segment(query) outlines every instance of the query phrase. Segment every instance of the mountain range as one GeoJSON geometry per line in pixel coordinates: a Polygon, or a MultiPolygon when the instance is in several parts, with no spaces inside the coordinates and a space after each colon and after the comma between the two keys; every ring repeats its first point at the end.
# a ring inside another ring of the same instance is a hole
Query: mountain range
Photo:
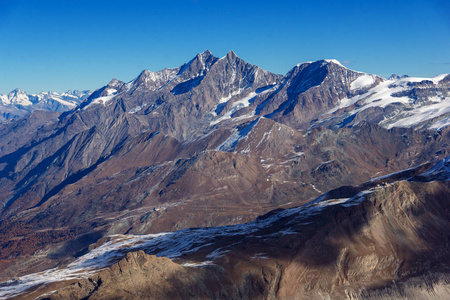
{"type": "MultiPolygon", "coordinates": [[[[444,229],[448,224],[448,163],[450,132],[450,74],[443,74],[433,78],[393,77],[389,79],[348,69],[335,60],[323,60],[296,65],[284,76],[271,73],[244,61],[231,51],[221,59],[206,50],[181,67],[153,72],[146,70],[128,84],[115,79],[93,93],[77,106],[65,112],[36,110],[20,119],[0,125],[0,203],[0,282],[0,296],[37,297],[48,288],[35,289],[45,282],[22,285],[27,279],[57,273],[54,268],[69,276],[54,281],[86,278],[98,271],[97,259],[110,244],[144,243],[157,237],[163,237],[157,246],[124,248],[117,253],[110,249],[100,268],[112,266],[110,271],[101,271],[102,282],[122,280],[116,269],[131,263],[138,274],[147,272],[143,265],[159,266],[191,275],[172,279],[179,285],[169,285],[155,293],[164,299],[188,285],[195,287],[192,298],[287,298],[304,294],[308,297],[373,297],[384,289],[392,293],[392,282],[420,277],[425,272],[443,273],[429,282],[441,284],[447,277],[448,238],[444,229]],[[66,270],[87,261],[85,273],[75,275],[66,270]],[[148,254],[180,259],[180,263],[152,257],[148,254]],[[368,275],[370,268],[379,268],[377,280],[368,275]],[[214,241],[197,237],[196,233],[214,237],[214,241]],[[188,247],[180,246],[181,240],[191,241],[188,247]],[[422,265],[414,267],[412,261],[420,259],[422,265]],[[414,251],[404,250],[412,244],[417,245],[414,251]],[[445,261],[442,268],[434,267],[440,260],[445,261]],[[433,217],[437,224],[422,221],[433,217]],[[250,255],[259,262],[242,259],[250,255]],[[439,250],[430,256],[430,246],[439,250]],[[417,222],[407,223],[416,216],[420,216],[417,222]],[[222,263],[213,259],[215,251],[222,263]],[[94,271],[87,268],[91,260],[94,271]],[[233,265],[243,266],[231,271],[233,265]],[[230,284],[220,287],[222,281],[230,284]]],[[[98,277],[77,283],[85,292],[73,287],[51,295],[65,299],[73,291],[74,299],[101,298],[98,277]]],[[[141,298],[149,283],[144,280],[142,287],[133,297],[141,298]]],[[[130,287],[123,286],[114,291],[118,294],[130,287]]],[[[180,299],[187,295],[173,294],[180,299]]],[[[409,285],[404,290],[414,291],[409,285]]]]}
{"type": "Polygon", "coordinates": [[[89,91],[80,91],[76,90],[63,93],[49,92],[43,92],[36,94],[29,94],[18,88],[6,95],[0,94],[0,122],[4,122],[10,120],[17,119],[36,110],[55,111],[67,111],[73,109],[88,97],[90,93],[89,91]]]}

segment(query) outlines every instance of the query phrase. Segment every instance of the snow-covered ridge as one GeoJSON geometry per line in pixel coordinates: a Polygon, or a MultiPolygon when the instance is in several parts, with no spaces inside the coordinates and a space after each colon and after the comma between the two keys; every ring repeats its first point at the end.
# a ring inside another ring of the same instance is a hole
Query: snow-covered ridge
{"type": "Polygon", "coordinates": [[[338,60],[334,59],[324,59],[325,62],[329,63],[333,63],[345,68],[345,66],[341,64],[338,60]]]}
{"type": "Polygon", "coordinates": [[[170,69],[165,69],[154,72],[147,70],[142,71],[140,75],[135,79],[126,84],[126,90],[129,91],[130,89],[144,87],[151,90],[155,90],[160,88],[166,84],[171,81],[176,77],[180,70],[180,68],[174,68],[170,69]]]}
{"type": "Polygon", "coordinates": [[[59,93],[51,91],[48,92],[44,91],[37,94],[29,94],[19,88],[18,88],[5,95],[0,93],[1,105],[17,105],[28,106],[39,103],[45,101],[53,100],[59,102],[64,105],[74,107],[89,96],[90,91],[68,91],[63,93],[59,93]]]}
{"type": "Polygon", "coordinates": [[[339,111],[343,109],[348,110],[347,117],[353,116],[369,108],[385,108],[389,106],[396,106],[395,111],[386,116],[379,124],[384,127],[388,128],[397,127],[411,127],[423,122],[434,119],[436,120],[427,126],[430,129],[439,129],[444,127],[450,125],[449,117],[445,117],[450,111],[450,96],[445,85],[441,81],[450,74],[439,75],[433,78],[408,77],[398,78],[399,77],[381,81],[378,85],[371,87],[375,82],[375,76],[366,74],[359,77],[351,83],[351,90],[357,91],[361,89],[364,92],[352,97],[341,99],[337,105],[324,115],[334,115],[339,116],[339,111]],[[350,109],[352,105],[356,105],[356,107],[350,109]]]}
{"type": "Polygon", "coordinates": [[[432,166],[429,170],[419,175],[421,176],[428,179],[429,180],[437,180],[450,181],[450,156],[447,157],[436,162],[433,167],[432,166]]]}
{"type": "MultiPolygon", "coordinates": [[[[347,68],[344,65],[337,60],[335,59],[324,59],[322,60],[318,60],[322,62],[324,63],[322,64],[326,64],[333,63],[345,68],[347,68]]],[[[304,64],[309,64],[317,62],[317,61],[307,61],[305,62],[299,63],[295,66],[298,67],[299,67],[304,64]]]]}
{"type": "Polygon", "coordinates": [[[36,94],[29,94],[18,88],[6,95],[0,94],[0,122],[9,120],[19,118],[35,110],[53,111],[57,111],[61,112],[70,110],[76,107],[90,95],[90,91],[69,91],[62,93],[52,92],[54,91],[47,92],[43,92],[36,94]]]}

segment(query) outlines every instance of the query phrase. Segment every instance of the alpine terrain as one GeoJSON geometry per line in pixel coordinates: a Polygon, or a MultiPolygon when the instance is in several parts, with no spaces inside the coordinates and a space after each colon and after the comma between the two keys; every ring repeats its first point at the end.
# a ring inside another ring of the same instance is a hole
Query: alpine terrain
{"type": "MultiPolygon", "coordinates": [[[[334,59],[298,64],[285,75],[274,74],[244,61],[232,51],[220,59],[207,50],[180,67],[153,72],[145,70],[128,83],[115,79],[92,93],[78,105],[75,100],[69,110],[53,106],[45,110],[29,109],[30,113],[16,120],[0,124],[0,187],[0,299],[137,299],[146,298],[211,299],[441,299],[450,297],[449,225],[450,175],[450,74],[421,78],[393,75],[389,79],[348,69],[334,59]]],[[[40,102],[11,95],[1,98],[5,105],[40,102]]],[[[58,103],[70,102],[63,95],[49,97],[58,103]]],[[[68,94],[80,100],[88,93],[68,94]]]]}
{"type": "Polygon", "coordinates": [[[60,94],[55,92],[42,92],[38,94],[29,94],[18,88],[5,95],[0,94],[0,122],[4,122],[12,119],[16,119],[22,117],[31,112],[36,110],[55,111],[67,111],[74,108],[89,96],[90,92],[88,91],[80,91],[76,90],[63,93],[60,94]]]}

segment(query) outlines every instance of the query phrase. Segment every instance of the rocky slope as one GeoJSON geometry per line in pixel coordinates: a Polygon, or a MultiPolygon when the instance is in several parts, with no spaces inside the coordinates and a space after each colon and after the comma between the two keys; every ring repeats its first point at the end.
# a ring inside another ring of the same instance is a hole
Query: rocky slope
{"type": "Polygon", "coordinates": [[[29,94],[18,88],[6,95],[0,94],[0,122],[4,122],[10,120],[20,118],[36,110],[64,112],[74,108],[86,99],[90,95],[90,91],[69,91],[64,93],[48,92],[42,92],[38,94],[29,94]]]}
{"type": "MultiPolygon", "coordinates": [[[[0,279],[5,280],[31,272],[43,270],[74,259],[87,251],[90,244],[110,234],[147,234],[193,227],[226,225],[247,222],[273,209],[297,206],[315,198],[324,192],[345,185],[357,185],[374,177],[401,170],[449,155],[450,126],[445,126],[446,112],[438,116],[422,114],[418,126],[386,126],[377,119],[357,122],[374,103],[386,103],[364,97],[388,82],[380,77],[350,70],[331,59],[297,65],[285,76],[270,73],[244,61],[232,52],[219,59],[206,50],[181,67],[153,72],[146,70],[128,84],[114,79],[107,85],[94,92],[78,108],[62,113],[36,111],[24,118],[0,126],[0,183],[2,187],[0,221],[0,279]],[[361,104],[367,98],[368,109],[358,111],[341,105],[357,99],[352,108],[361,104]],[[353,111],[356,115],[351,122],[335,121],[353,111]],[[328,116],[334,108],[333,117],[328,116]]],[[[415,89],[407,98],[422,97],[412,106],[398,106],[409,112],[438,103],[433,97],[439,94],[439,106],[449,102],[446,77],[442,76],[415,89]]],[[[393,88],[397,94],[413,87],[402,81],[412,79],[398,78],[389,81],[389,87],[395,81],[402,89],[393,88]]]]}
{"type": "Polygon", "coordinates": [[[120,297],[124,299],[138,299],[143,297],[183,299],[187,298],[284,299],[393,299],[442,299],[450,296],[449,275],[449,232],[450,157],[436,162],[375,179],[355,187],[346,186],[331,191],[309,203],[295,208],[275,210],[250,223],[223,227],[188,229],[175,232],[140,236],[126,235],[114,235],[100,241],[86,254],[66,267],[41,274],[35,274],[4,284],[0,289],[4,296],[14,296],[30,287],[23,299],[35,297],[51,291],[38,299],[108,299],[120,297]],[[78,277],[85,278],[72,283],[78,277]]]}

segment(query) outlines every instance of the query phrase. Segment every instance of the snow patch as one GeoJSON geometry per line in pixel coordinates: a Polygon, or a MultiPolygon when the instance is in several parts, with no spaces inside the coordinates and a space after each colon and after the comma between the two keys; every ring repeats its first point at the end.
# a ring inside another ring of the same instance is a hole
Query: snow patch
{"type": "Polygon", "coordinates": [[[324,61],[328,63],[334,63],[345,68],[346,67],[342,65],[338,60],[334,59],[325,59],[324,61]]]}
{"type": "Polygon", "coordinates": [[[86,108],[90,107],[95,104],[103,104],[105,107],[107,103],[117,95],[110,95],[108,96],[104,96],[93,99],[87,106],[83,108],[83,110],[88,109],[86,108]]]}
{"type": "Polygon", "coordinates": [[[247,136],[257,124],[259,122],[259,118],[250,122],[249,123],[249,124],[239,131],[236,129],[232,129],[232,133],[228,139],[215,149],[217,150],[215,151],[221,151],[228,152],[233,151],[241,139],[247,136]]]}
{"type": "MultiPolygon", "coordinates": [[[[251,100],[256,97],[270,92],[275,90],[276,86],[267,89],[260,92],[251,92],[246,96],[234,102],[233,103],[229,111],[228,111],[222,116],[213,121],[210,122],[210,126],[217,124],[225,120],[231,119],[233,114],[237,111],[243,108],[247,107],[251,104],[251,100]]],[[[230,96],[220,99],[218,104],[226,103],[236,96],[242,93],[243,90],[240,89],[236,92],[231,94],[230,96]]],[[[253,117],[255,115],[255,111],[254,111],[242,116],[234,118],[236,120],[241,120],[247,118],[253,117]]],[[[217,104],[211,113],[215,118],[217,115],[215,112],[217,104]]]]}
{"type": "Polygon", "coordinates": [[[450,155],[445,158],[440,160],[431,168],[427,171],[421,174],[421,176],[430,178],[434,180],[439,180],[450,181],[450,155]]]}
{"type": "MultiPolygon", "coordinates": [[[[424,121],[432,119],[441,116],[445,114],[450,113],[450,97],[444,101],[439,102],[428,105],[421,106],[411,111],[404,113],[410,116],[404,117],[397,121],[392,123],[387,126],[388,129],[394,127],[410,127],[424,121]]],[[[441,128],[436,123],[436,126],[432,125],[431,127],[436,127],[441,128]]],[[[445,126],[448,120],[447,121],[441,126],[445,126]]]]}
{"type": "Polygon", "coordinates": [[[433,123],[434,124],[429,127],[431,129],[440,130],[448,126],[450,126],[450,116],[449,116],[433,123]]]}
{"type": "MultiPolygon", "coordinates": [[[[229,111],[219,118],[211,122],[210,123],[211,126],[216,124],[220,122],[231,118],[232,114],[241,109],[250,105],[250,100],[254,98],[257,94],[258,93],[252,92],[250,94],[243,98],[233,103],[232,106],[229,111]]],[[[254,112],[253,114],[249,114],[248,117],[250,117],[254,116],[254,112]]],[[[224,102],[228,102],[230,100],[225,99],[226,101],[224,102]]]]}
{"type": "Polygon", "coordinates": [[[191,267],[196,268],[208,266],[213,265],[213,262],[211,261],[207,261],[203,262],[193,262],[185,263],[181,264],[181,266],[186,267],[191,267]]]}
{"type": "Polygon", "coordinates": [[[315,185],[311,183],[312,184],[310,184],[313,189],[319,193],[322,194],[322,192],[321,191],[317,189],[315,185]]]}
{"type": "Polygon", "coordinates": [[[375,83],[375,79],[374,76],[367,74],[365,74],[359,77],[351,83],[350,88],[352,90],[360,89],[371,85],[375,83]]]}

